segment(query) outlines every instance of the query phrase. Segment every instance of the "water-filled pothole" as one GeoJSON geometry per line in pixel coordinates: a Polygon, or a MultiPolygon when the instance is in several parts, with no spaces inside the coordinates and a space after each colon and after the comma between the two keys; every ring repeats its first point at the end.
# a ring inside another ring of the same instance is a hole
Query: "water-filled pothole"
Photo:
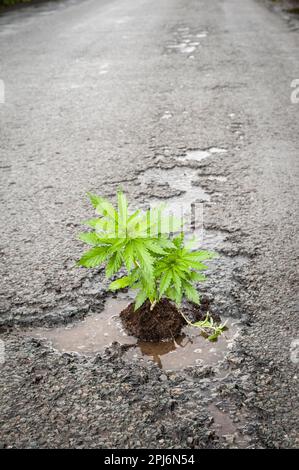
{"type": "Polygon", "coordinates": [[[125,354],[125,358],[137,360],[142,357],[154,361],[161,368],[168,370],[177,370],[194,365],[200,366],[207,365],[215,365],[223,360],[232,347],[235,339],[238,333],[238,328],[237,323],[227,319],[228,330],[218,339],[217,343],[211,343],[200,335],[197,329],[189,326],[185,327],[181,335],[174,340],[157,342],[146,342],[138,341],[136,348],[129,349],[125,354]]]}
{"type": "Polygon", "coordinates": [[[191,327],[185,327],[180,336],[170,341],[151,342],[139,341],[135,337],[127,335],[122,326],[119,315],[132,299],[128,294],[119,294],[117,298],[110,298],[106,301],[104,309],[101,313],[88,316],[82,321],[64,327],[50,328],[35,328],[25,334],[36,338],[49,340],[54,348],[62,352],[74,352],[87,355],[92,355],[102,351],[116,342],[130,347],[124,353],[123,358],[128,361],[137,360],[141,358],[153,361],[160,367],[169,370],[176,370],[191,366],[214,365],[223,360],[232,347],[239,330],[238,323],[230,318],[227,322],[228,330],[220,337],[216,343],[212,343],[201,336],[198,329],[191,327]]]}
{"type": "Polygon", "coordinates": [[[129,337],[123,330],[120,319],[117,314],[128,305],[129,299],[121,296],[117,299],[110,298],[106,301],[104,310],[99,314],[95,314],[88,316],[82,321],[65,326],[53,328],[37,328],[29,332],[30,336],[41,338],[45,338],[51,341],[53,347],[63,352],[77,352],[83,354],[91,354],[103,350],[115,341],[121,344],[134,344],[137,340],[133,337],[129,337]]]}

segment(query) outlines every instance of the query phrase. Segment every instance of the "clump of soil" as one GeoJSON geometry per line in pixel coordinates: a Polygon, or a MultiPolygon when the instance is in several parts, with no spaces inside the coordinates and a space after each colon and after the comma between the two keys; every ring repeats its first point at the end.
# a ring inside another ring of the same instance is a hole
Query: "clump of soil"
{"type": "Polygon", "coordinates": [[[151,311],[150,309],[150,302],[146,301],[138,310],[134,311],[134,303],[132,303],[120,313],[120,317],[127,333],[136,337],[144,341],[158,341],[175,338],[180,334],[183,327],[186,323],[176,306],[166,299],[161,299],[151,311]]]}
{"type": "MultiPolygon", "coordinates": [[[[167,299],[161,299],[151,312],[150,307],[150,302],[146,301],[138,310],[134,311],[134,303],[132,303],[120,313],[120,317],[127,333],[134,336],[143,341],[151,341],[155,342],[177,338],[182,333],[182,328],[187,324],[176,306],[172,302],[167,299]]],[[[181,307],[185,316],[192,322],[204,320],[211,304],[208,298],[203,298],[199,306],[188,302],[184,303],[181,307]]],[[[210,312],[211,316],[217,323],[221,321],[219,316],[210,312]]]]}

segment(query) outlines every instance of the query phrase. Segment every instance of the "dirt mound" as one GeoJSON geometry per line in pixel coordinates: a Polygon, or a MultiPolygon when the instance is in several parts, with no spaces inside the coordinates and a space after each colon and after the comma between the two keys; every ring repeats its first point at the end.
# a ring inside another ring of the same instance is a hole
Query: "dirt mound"
{"type": "Polygon", "coordinates": [[[175,338],[180,334],[183,327],[186,323],[176,307],[168,299],[161,299],[156,305],[152,311],[150,309],[150,302],[146,301],[138,310],[134,311],[134,303],[132,303],[120,313],[120,317],[127,333],[136,337],[144,341],[158,341],[175,338]]]}

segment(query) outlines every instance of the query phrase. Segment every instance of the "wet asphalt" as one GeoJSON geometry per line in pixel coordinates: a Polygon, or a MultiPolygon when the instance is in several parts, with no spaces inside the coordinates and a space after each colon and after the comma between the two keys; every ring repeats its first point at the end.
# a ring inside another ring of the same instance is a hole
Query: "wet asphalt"
{"type": "Polygon", "coordinates": [[[193,448],[218,447],[285,448],[298,447],[298,288],[297,277],[298,237],[298,127],[299,103],[292,101],[292,81],[299,77],[299,35],[296,20],[289,21],[254,0],[162,0],[157,3],[150,0],[73,0],[45,3],[7,12],[0,16],[0,78],[6,87],[0,102],[1,202],[1,310],[0,317],[2,354],[0,384],[0,447],[104,447],[193,448]],[[32,326],[64,325],[102,309],[108,287],[101,270],[87,271],[74,266],[83,248],[76,238],[81,222],[92,214],[85,197],[86,190],[112,197],[121,186],[135,205],[148,203],[151,197],[165,199],[177,195],[175,185],[159,180],[160,169],[174,169],[185,179],[186,169],[196,169],[192,182],[195,196],[203,191],[210,196],[204,206],[204,225],[207,234],[214,234],[221,257],[211,269],[211,280],[202,288],[214,301],[216,311],[240,319],[242,329],[231,351],[222,364],[189,367],[181,371],[165,371],[144,360],[123,361],[123,349],[117,344],[92,357],[57,352],[48,342],[24,336],[21,331],[32,326]],[[203,150],[215,147],[228,150],[222,154],[215,153],[200,162],[181,161],[191,149],[203,150]],[[147,170],[158,177],[147,180],[147,170]]]}

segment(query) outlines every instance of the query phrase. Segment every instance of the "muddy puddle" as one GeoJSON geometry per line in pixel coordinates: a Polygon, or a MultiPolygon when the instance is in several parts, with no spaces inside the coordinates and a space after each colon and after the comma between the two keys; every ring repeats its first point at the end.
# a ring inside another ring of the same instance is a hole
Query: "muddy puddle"
{"type": "Polygon", "coordinates": [[[89,315],[82,321],[66,326],[54,328],[35,328],[26,333],[27,336],[49,340],[53,348],[63,352],[73,352],[88,355],[93,355],[104,350],[115,342],[129,346],[122,357],[129,362],[142,359],[153,361],[161,368],[168,370],[176,370],[195,365],[214,365],[223,360],[232,347],[239,331],[239,327],[236,321],[228,320],[227,324],[228,329],[217,342],[211,343],[201,336],[197,329],[187,326],[176,340],[156,342],[147,342],[139,341],[135,337],[127,335],[122,326],[119,316],[120,311],[126,307],[133,299],[126,294],[119,294],[117,298],[109,298],[106,302],[102,313],[89,315]]]}

